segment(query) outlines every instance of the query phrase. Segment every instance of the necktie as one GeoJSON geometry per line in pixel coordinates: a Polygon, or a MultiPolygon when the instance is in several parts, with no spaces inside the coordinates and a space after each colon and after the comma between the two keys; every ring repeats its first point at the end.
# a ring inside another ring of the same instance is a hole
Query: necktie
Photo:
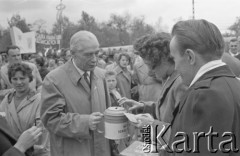
{"type": "Polygon", "coordinates": [[[85,80],[89,87],[90,89],[91,87],[91,83],[90,85],[89,77],[87,72],[84,72],[83,77],[84,75],[84,80],[85,80]]]}

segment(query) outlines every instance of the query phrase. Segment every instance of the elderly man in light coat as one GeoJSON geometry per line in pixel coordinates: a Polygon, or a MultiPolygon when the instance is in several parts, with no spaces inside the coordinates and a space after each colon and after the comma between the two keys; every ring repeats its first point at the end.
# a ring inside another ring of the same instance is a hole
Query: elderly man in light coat
{"type": "Polygon", "coordinates": [[[110,155],[109,141],[104,138],[103,129],[102,130],[103,124],[102,119],[104,110],[107,108],[108,102],[107,90],[104,84],[104,70],[96,67],[99,48],[99,43],[94,34],[86,31],[80,31],[73,35],[70,41],[70,47],[72,54],[72,58],[67,63],[52,71],[47,75],[43,83],[42,94],[41,118],[45,126],[50,131],[51,155],[54,156],[108,156],[110,155]]]}

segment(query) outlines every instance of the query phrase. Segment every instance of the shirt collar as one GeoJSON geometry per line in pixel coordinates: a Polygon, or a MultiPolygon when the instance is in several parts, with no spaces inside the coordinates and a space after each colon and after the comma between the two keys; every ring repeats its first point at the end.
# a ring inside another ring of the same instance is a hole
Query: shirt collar
{"type": "Polygon", "coordinates": [[[230,51],[229,50],[230,55],[234,57],[240,54],[239,53],[238,51],[236,54],[235,54],[230,51]]]}
{"type": "Polygon", "coordinates": [[[213,60],[215,61],[211,61],[202,66],[198,71],[191,83],[189,87],[190,87],[203,75],[209,71],[214,69],[218,67],[226,65],[223,61],[222,63],[222,60],[213,60]]]}
{"type": "MultiPolygon", "coordinates": [[[[77,70],[80,75],[81,76],[86,72],[82,70],[76,66],[74,59],[72,59],[73,64],[74,66],[77,70]]],[[[88,76],[90,77],[90,71],[87,71],[88,76]]]]}

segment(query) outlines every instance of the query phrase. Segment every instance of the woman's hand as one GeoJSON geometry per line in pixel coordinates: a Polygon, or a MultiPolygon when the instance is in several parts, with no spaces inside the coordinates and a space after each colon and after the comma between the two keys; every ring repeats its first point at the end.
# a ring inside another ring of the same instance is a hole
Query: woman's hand
{"type": "Polygon", "coordinates": [[[136,123],[132,123],[133,125],[139,128],[141,128],[147,125],[152,125],[153,121],[154,123],[154,118],[149,114],[148,113],[144,114],[139,114],[135,115],[135,117],[138,122],[136,123]]]}
{"type": "Polygon", "coordinates": [[[125,97],[124,97],[120,99],[119,98],[118,102],[120,106],[126,105],[130,108],[128,109],[129,111],[134,110],[145,106],[144,105],[143,103],[140,103],[131,99],[129,99],[125,97]]]}
{"type": "Polygon", "coordinates": [[[42,129],[35,126],[34,126],[29,129],[23,132],[19,138],[17,142],[14,146],[16,148],[22,152],[23,153],[25,153],[25,151],[34,145],[38,140],[38,139],[42,134],[42,129]]]}

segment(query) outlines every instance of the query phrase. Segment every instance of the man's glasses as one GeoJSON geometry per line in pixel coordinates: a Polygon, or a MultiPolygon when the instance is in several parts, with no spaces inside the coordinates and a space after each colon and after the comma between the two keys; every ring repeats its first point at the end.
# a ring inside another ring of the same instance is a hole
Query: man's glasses
{"type": "Polygon", "coordinates": [[[229,47],[237,47],[237,45],[232,45],[229,47]]]}

